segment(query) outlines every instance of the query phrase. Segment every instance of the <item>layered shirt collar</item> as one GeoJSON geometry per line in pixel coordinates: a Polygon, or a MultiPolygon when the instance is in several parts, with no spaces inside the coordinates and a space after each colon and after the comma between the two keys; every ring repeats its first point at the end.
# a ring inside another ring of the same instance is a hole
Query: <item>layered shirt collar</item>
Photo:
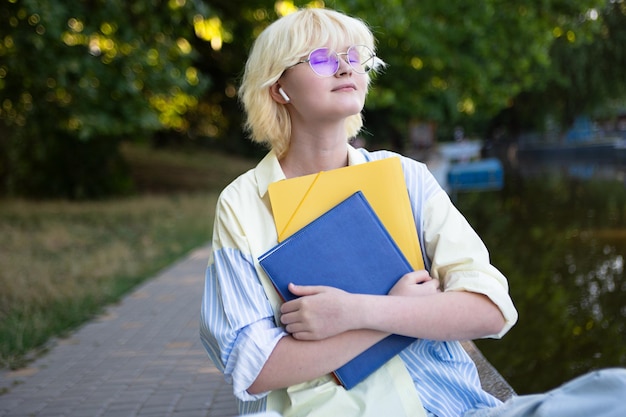
{"type": "MultiPolygon", "coordinates": [[[[281,180],[286,179],[279,162],[274,152],[275,151],[270,151],[259,163],[254,170],[255,177],[257,183],[259,196],[263,198],[267,192],[269,184],[281,180]]],[[[348,157],[348,163],[350,166],[368,162],[364,154],[347,143],[348,157]]]]}

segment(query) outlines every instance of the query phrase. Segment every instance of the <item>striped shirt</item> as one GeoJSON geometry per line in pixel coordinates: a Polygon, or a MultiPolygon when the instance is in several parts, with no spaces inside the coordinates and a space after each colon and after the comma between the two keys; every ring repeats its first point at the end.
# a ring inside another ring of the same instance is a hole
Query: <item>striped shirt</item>
{"type": "MultiPolygon", "coordinates": [[[[211,256],[207,269],[201,312],[200,337],[211,360],[233,386],[241,414],[265,411],[267,394],[251,395],[245,390],[253,383],[279,340],[286,335],[284,329],[276,324],[275,313],[278,306],[271,306],[259,277],[264,272],[256,259],[278,242],[267,191],[268,184],[285,178],[275,154],[270,152],[256,167],[237,178],[221,193],[216,210],[211,256]]],[[[431,275],[441,281],[445,291],[462,290],[485,294],[499,307],[506,321],[505,328],[498,334],[490,337],[501,337],[517,321],[517,313],[509,296],[507,279],[489,263],[489,255],[482,241],[455,207],[424,164],[388,151],[370,152],[348,146],[349,165],[395,156],[400,156],[425,264],[431,275]]],[[[497,406],[499,401],[482,390],[475,365],[460,343],[418,339],[400,354],[427,411],[438,417],[461,416],[466,410],[497,406]]]]}

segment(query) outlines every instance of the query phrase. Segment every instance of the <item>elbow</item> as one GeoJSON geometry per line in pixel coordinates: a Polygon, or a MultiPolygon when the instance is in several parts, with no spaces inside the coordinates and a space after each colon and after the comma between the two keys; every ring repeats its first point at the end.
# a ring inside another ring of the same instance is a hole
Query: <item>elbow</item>
{"type": "Polygon", "coordinates": [[[508,325],[507,320],[501,309],[491,300],[485,296],[483,296],[486,301],[488,301],[487,308],[483,310],[482,321],[482,329],[483,337],[498,337],[506,332],[510,326],[508,325]]]}
{"type": "Polygon", "coordinates": [[[248,387],[246,391],[249,395],[254,396],[256,396],[264,393],[268,391],[270,391],[269,390],[265,388],[260,376],[248,387]]]}
{"type": "Polygon", "coordinates": [[[494,304],[490,312],[484,316],[483,325],[483,336],[480,338],[489,338],[500,339],[503,335],[507,333],[509,329],[513,326],[514,322],[507,320],[507,318],[499,308],[494,304]]]}
{"type": "Polygon", "coordinates": [[[274,374],[266,372],[266,374],[262,371],[252,383],[245,391],[248,395],[254,398],[259,398],[264,396],[270,392],[277,389],[285,388],[290,384],[279,381],[275,377],[275,372],[274,374]]]}
{"type": "Polygon", "coordinates": [[[491,320],[489,320],[489,325],[488,334],[493,335],[497,335],[502,333],[506,326],[506,320],[501,311],[498,308],[497,311],[493,316],[491,320]]]}
{"type": "Polygon", "coordinates": [[[488,328],[486,333],[485,338],[489,338],[500,339],[514,326],[518,319],[518,315],[517,311],[510,300],[510,298],[506,298],[497,303],[490,299],[489,298],[490,306],[485,315],[485,323],[488,328]]]}
{"type": "Polygon", "coordinates": [[[280,383],[276,380],[276,376],[280,374],[279,370],[272,367],[273,363],[270,357],[262,368],[256,378],[246,390],[247,393],[252,396],[260,396],[274,389],[283,388],[280,383]]]}

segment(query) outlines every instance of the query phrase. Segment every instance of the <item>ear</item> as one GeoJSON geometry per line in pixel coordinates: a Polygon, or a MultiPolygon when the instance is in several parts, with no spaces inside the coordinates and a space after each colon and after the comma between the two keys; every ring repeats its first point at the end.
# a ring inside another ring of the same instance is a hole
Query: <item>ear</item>
{"type": "Polygon", "coordinates": [[[289,98],[284,92],[281,88],[281,87],[277,82],[270,87],[270,94],[273,100],[281,104],[286,104],[290,102],[289,98]]]}

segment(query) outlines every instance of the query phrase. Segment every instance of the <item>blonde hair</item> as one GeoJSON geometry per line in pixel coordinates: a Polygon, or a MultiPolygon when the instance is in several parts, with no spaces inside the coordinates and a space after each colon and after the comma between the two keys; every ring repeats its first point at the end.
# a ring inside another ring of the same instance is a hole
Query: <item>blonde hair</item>
{"type": "MultiPolygon", "coordinates": [[[[252,141],[268,145],[280,157],[288,150],[291,133],[291,120],[285,106],[274,101],[270,95],[270,87],[279,80],[285,69],[294,64],[316,47],[327,46],[336,49],[348,43],[365,45],[375,50],[373,34],[363,21],[329,9],[308,8],[302,9],[278,19],[266,28],[255,41],[246,64],[241,86],[239,90],[239,97],[246,113],[245,127],[252,141]]],[[[363,124],[361,113],[346,118],[347,139],[356,136],[363,124]]],[[[377,59],[378,65],[374,65],[374,71],[385,63],[377,59]]],[[[367,83],[369,88],[370,79],[368,74],[367,83]]]]}

